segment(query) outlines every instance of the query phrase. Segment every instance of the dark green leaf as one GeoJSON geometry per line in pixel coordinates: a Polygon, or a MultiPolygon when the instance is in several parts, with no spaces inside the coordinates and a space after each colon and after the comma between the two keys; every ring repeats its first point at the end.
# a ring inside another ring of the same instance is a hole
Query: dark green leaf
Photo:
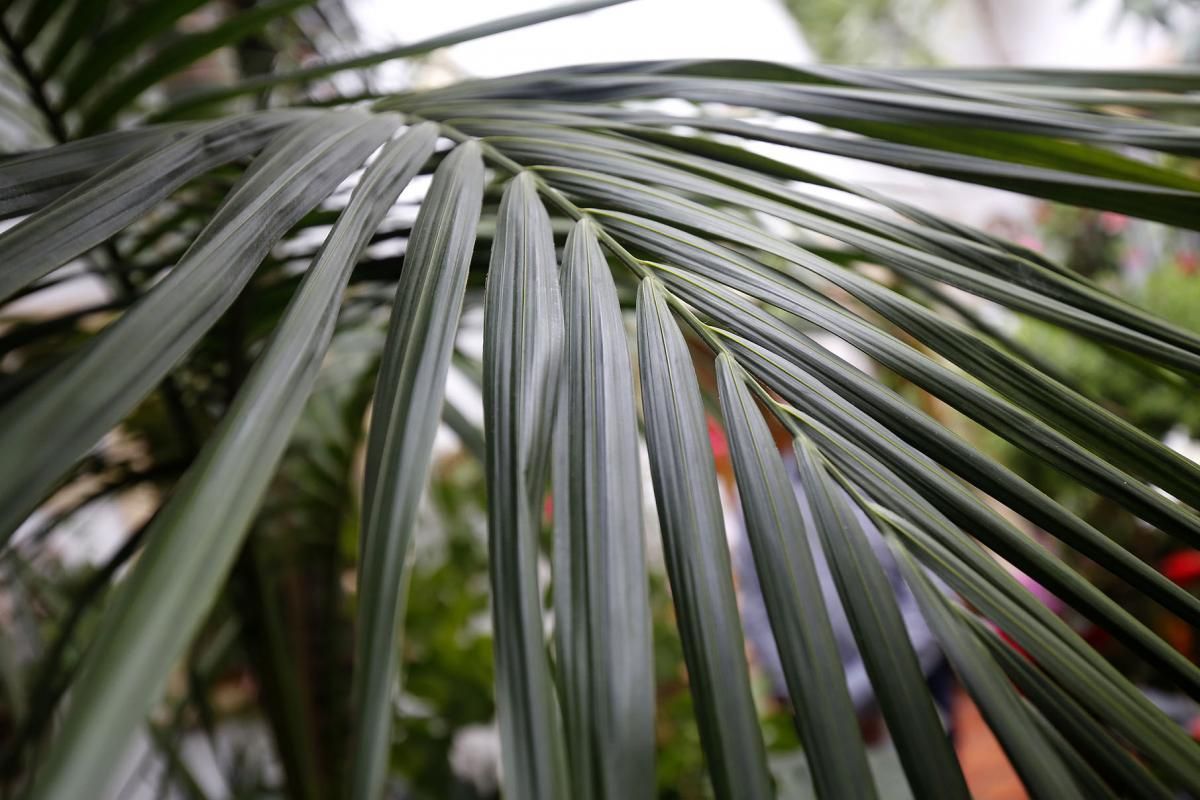
{"type": "Polygon", "coordinates": [[[1033,797],[1046,800],[1085,797],[1064,764],[1059,761],[1051,744],[1043,736],[1017,693],[987,651],[960,622],[948,599],[938,590],[916,561],[895,538],[889,537],[889,544],[922,611],[944,652],[1007,754],[1011,763],[1033,797]]]}
{"type": "Polygon", "coordinates": [[[829,478],[817,449],[808,438],[798,439],[795,446],[801,483],[811,506],[813,519],[882,712],[892,734],[911,789],[916,797],[970,797],[946,732],[925,686],[924,677],[896,603],[892,588],[863,529],[850,506],[844,491],[829,478]]]}
{"type": "Polygon", "coordinates": [[[324,115],[278,140],[261,157],[171,272],[156,288],[88,344],[24,391],[5,410],[8,423],[0,433],[0,446],[23,454],[23,459],[2,461],[0,477],[0,541],[6,540],[64,473],[162,379],[231,304],[278,237],[321,201],[397,128],[398,119],[357,114],[324,115]]]}
{"type": "Polygon", "coordinates": [[[5,260],[5,269],[0,275],[0,299],[7,299],[12,293],[104,241],[150,210],[179,186],[217,166],[258,151],[285,126],[298,120],[293,113],[270,112],[218,121],[152,152],[135,152],[0,235],[0,252],[5,260]]]}
{"type": "Polygon", "coordinates": [[[209,30],[186,34],[174,40],[127,74],[89,98],[80,126],[81,135],[86,136],[101,130],[110,125],[116,115],[142,94],[165,79],[222,47],[235,43],[257,32],[273,20],[302,7],[312,5],[312,0],[271,0],[235,14],[209,30]]]}
{"type": "MultiPolygon", "coordinates": [[[[451,352],[462,306],[466,275],[481,209],[483,167],[477,146],[469,144],[458,147],[438,168],[411,234],[378,378],[369,437],[359,563],[358,610],[353,704],[355,718],[351,798],[377,798],[383,789],[391,747],[392,693],[397,678],[398,632],[402,621],[404,570],[417,508],[427,481],[431,451],[440,416],[451,352]]],[[[422,125],[409,136],[419,136],[419,163],[429,156],[437,133],[433,125],[422,125]]]]}
{"type": "MultiPolygon", "coordinates": [[[[129,577],[118,588],[74,686],[60,732],[32,790],[34,799],[89,796],[103,787],[135,728],[160,692],[173,665],[208,612],[226,576],[311,389],[337,317],[339,296],[359,255],[399,191],[416,170],[411,145],[405,140],[385,152],[369,171],[323,247],[261,358],[257,361],[225,417],[145,534],[148,544],[129,577]]],[[[350,134],[334,137],[344,154],[326,149],[321,153],[348,172],[393,130],[397,120],[380,119],[335,128],[350,134]]],[[[262,178],[278,177],[276,165],[265,166],[259,173],[262,178]]],[[[340,169],[324,180],[336,184],[340,169]]],[[[295,156],[282,147],[276,156],[295,156]]],[[[303,160],[290,168],[310,166],[303,160]]]]}
{"type": "Polygon", "coordinates": [[[555,567],[556,629],[573,797],[617,800],[652,797],[654,789],[654,721],[655,691],[642,524],[641,480],[631,365],[615,285],[590,221],[584,219],[573,228],[564,251],[562,273],[565,332],[563,372],[557,434],[560,450],[555,477],[556,562],[555,567]]]}
{"type": "Polygon", "coordinates": [[[567,796],[561,722],[551,680],[543,629],[543,614],[538,578],[538,539],[545,498],[562,353],[562,313],[550,220],[539,199],[532,174],[524,173],[510,180],[502,199],[486,287],[483,385],[487,460],[490,571],[492,586],[498,713],[506,795],[545,800],[567,796]]]}
{"type": "Polygon", "coordinates": [[[109,75],[112,68],[139,51],[142,47],[173,27],[179,19],[203,5],[206,0],[160,0],[143,4],[138,13],[130,13],[123,16],[94,40],[94,44],[63,78],[63,95],[59,103],[64,107],[73,108],[83,96],[99,84],[98,78],[109,75]]]}
{"type": "Polygon", "coordinates": [[[854,709],[845,681],[845,673],[826,607],[811,549],[812,543],[791,482],[771,434],[745,386],[739,369],[728,353],[718,357],[718,375],[722,408],[752,553],[796,717],[818,795],[824,798],[872,798],[876,796],[854,709]]]}
{"type": "Polygon", "coordinates": [[[643,398],[643,413],[667,568],[707,765],[718,798],[765,798],[773,796],[761,734],[749,688],[742,630],[737,610],[712,449],[708,439],[703,406],[689,350],[668,309],[662,285],[654,279],[642,280],[638,296],[638,346],[643,398]]]}

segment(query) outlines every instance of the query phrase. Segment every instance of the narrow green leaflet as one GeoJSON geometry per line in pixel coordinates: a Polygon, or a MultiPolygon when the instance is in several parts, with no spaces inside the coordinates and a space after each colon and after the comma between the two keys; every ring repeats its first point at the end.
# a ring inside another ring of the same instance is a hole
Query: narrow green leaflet
{"type": "Polygon", "coordinates": [[[95,35],[103,25],[111,0],[64,0],[61,4],[64,8],[64,22],[55,33],[54,39],[46,43],[45,55],[41,62],[42,75],[55,76],[64,62],[77,47],[93,42],[95,35]]]}
{"type": "Polygon", "coordinates": [[[889,583],[844,491],[832,481],[814,444],[807,438],[796,439],[795,450],[802,484],[811,507],[813,519],[883,716],[892,734],[914,797],[970,797],[950,742],[926,688],[924,678],[889,583]]]}
{"type": "Polygon", "coordinates": [[[173,27],[179,19],[204,4],[207,0],[161,0],[145,3],[137,13],[123,14],[94,39],[92,45],[63,78],[63,96],[59,102],[62,107],[75,109],[79,100],[99,85],[98,79],[111,74],[114,68],[173,27]]]}
{"type": "Polygon", "coordinates": [[[153,126],[113,132],[18,156],[0,163],[0,218],[15,216],[36,210],[130,154],[149,149],[166,141],[175,140],[194,130],[194,125],[153,126]]]}
{"type": "Polygon", "coordinates": [[[959,620],[948,599],[936,588],[917,562],[894,537],[889,537],[888,542],[922,611],[944,652],[1007,754],[1010,761],[1032,796],[1040,800],[1083,800],[1085,796],[1065,765],[1057,758],[1053,746],[1044,737],[1002,670],[991,657],[986,649],[959,620]]]}
{"type": "Polygon", "coordinates": [[[15,40],[20,47],[25,48],[33,44],[52,17],[62,8],[59,0],[35,0],[25,9],[15,36],[15,40]]]}
{"type": "MultiPolygon", "coordinates": [[[[731,349],[749,370],[782,395],[794,407],[813,416],[826,430],[820,443],[823,448],[830,437],[863,465],[838,463],[860,486],[879,486],[873,497],[885,506],[902,499],[900,513],[918,510],[912,517],[935,521],[946,534],[939,540],[948,546],[965,543],[955,526],[960,526],[1159,668],[1191,696],[1200,698],[1200,670],[1101,591],[1042,547],[942,469],[934,459],[943,455],[941,445],[930,442],[919,450],[893,430],[854,405],[850,396],[842,396],[835,382],[818,380],[827,374],[813,368],[832,358],[827,351],[813,351],[820,359],[804,359],[803,368],[736,336],[727,335],[731,349]]],[[[994,566],[977,551],[959,546],[954,551],[980,571],[994,566]]],[[[975,460],[984,464],[995,464],[977,455],[975,460]]]]}
{"type": "Polygon", "coordinates": [[[571,770],[571,796],[578,798],[648,798],[654,794],[654,683],[642,524],[641,470],[637,447],[637,418],[634,408],[634,380],[615,286],[591,222],[584,219],[571,230],[563,256],[563,315],[565,322],[563,384],[557,426],[562,453],[555,478],[554,511],[556,518],[556,607],[569,608],[568,618],[556,619],[560,678],[565,686],[563,708],[571,770]],[[560,605],[557,592],[570,594],[560,605]]]}
{"type": "Polygon", "coordinates": [[[122,76],[89,98],[80,125],[80,135],[87,136],[106,128],[120,112],[147,90],[157,85],[165,79],[222,47],[236,43],[260,30],[273,20],[286,15],[299,8],[313,4],[311,0],[270,0],[234,14],[223,22],[208,30],[184,34],[176,38],[126,75],[122,76]]]}
{"type": "Polygon", "coordinates": [[[1059,686],[1127,741],[1170,782],[1194,794],[1200,786],[1200,746],[1179,726],[1173,723],[1127,678],[1028,593],[1015,587],[1011,577],[996,563],[967,563],[906,519],[891,518],[891,528],[904,539],[905,547],[977,608],[990,621],[1016,641],[1059,686]]]}
{"type": "Polygon", "coordinates": [[[1168,92],[1192,92],[1200,79],[1200,70],[1189,64],[1159,66],[1153,68],[1086,70],[1063,68],[1030,68],[962,67],[950,69],[935,67],[905,68],[897,72],[923,78],[937,78],[958,81],[985,81],[1022,84],[1090,87],[1096,84],[1099,76],[1105,85],[1112,88],[1143,91],[1152,90],[1168,92]]]}
{"type": "Polygon", "coordinates": [[[296,122],[299,117],[293,112],[269,112],[221,120],[152,152],[135,152],[0,235],[0,255],[6,267],[0,274],[0,300],[109,238],[150,210],[179,186],[219,165],[258,151],[287,124],[296,122]]]}
{"type": "MultiPolygon", "coordinates": [[[[131,574],[116,590],[73,688],[59,733],[34,783],[33,800],[91,796],[104,786],[135,728],[164,685],[168,672],[210,610],[310,392],[336,320],[340,296],[356,261],[396,196],[419,167],[423,151],[428,149],[433,132],[425,129],[388,147],[367,173],[321,250],[262,356],[257,360],[232,406],[146,534],[147,545],[131,574]]],[[[359,140],[345,155],[326,151],[324,155],[344,163],[333,175],[353,169],[396,126],[396,120],[380,119],[353,127],[336,141],[359,140]]],[[[268,177],[276,170],[267,166],[260,174],[268,177]]]]}
{"type": "MultiPolygon", "coordinates": [[[[369,436],[359,563],[358,606],[353,704],[355,716],[351,797],[366,800],[379,797],[386,777],[391,745],[392,693],[397,676],[398,634],[402,618],[404,569],[418,504],[426,484],[433,443],[444,397],[446,376],[463,301],[464,288],[481,208],[484,172],[478,146],[470,143],[457,147],[439,166],[411,233],[378,377],[369,436]]],[[[431,152],[437,129],[431,123],[418,127],[422,137],[422,161],[431,152]]]]}
{"type": "Polygon", "coordinates": [[[767,798],[773,796],[761,734],[750,691],[741,624],[737,610],[713,454],[708,435],[700,392],[687,344],[671,316],[663,288],[656,279],[642,280],[638,295],[638,346],[645,428],[668,574],[707,766],[718,798],[767,798]]]}
{"type": "Polygon", "coordinates": [[[1083,794],[1089,800],[1121,800],[1118,796],[1086,759],[1035,709],[1023,702],[1034,728],[1043,739],[1048,742],[1057,756],[1071,773],[1083,794]]]}
{"type": "Polygon", "coordinates": [[[400,124],[395,117],[342,112],[322,116],[280,138],[262,154],[172,271],[154,289],[88,344],[31,385],[6,408],[6,424],[0,432],[0,448],[23,457],[0,462],[0,543],[6,540],[73,463],[81,457],[142,398],[149,393],[233,302],[276,240],[351,174],[400,124]]]}
{"type": "Polygon", "coordinates": [[[556,560],[555,593],[568,592],[569,619],[556,615],[560,679],[564,687],[563,709],[571,771],[572,797],[620,800],[654,796],[654,720],[655,692],[642,520],[641,483],[632,371],[615,285],[590,221],[585,219],[572,228],[563,256],[562,286],[565,333],[562,389],[557,422],[560,447],[555,476],[556,560]]]}
{"type": "MultiPolygon", "coordinates": [[[[1163,605],[1187,620],[1200,619],[1200,603],[1153,568],[998,464],[978,458],[970,458],[971,447],[925,416],[891,396],[877,383],[863,377],[857,384],[881,398],[900,413],[880,419],[885,425],[902,415],[911,420],[911,428],[918,428],[947,443],[962,455],[961,462],[973,465],[972,480],[979,486],[1003,498],[1009,505],[1144,591],[1163,605]],[[986,479],[980,480],[978,473],[986,473],[986,479]]],[[[719,288],[699,276],[684,277],[662,267],[659,272],[679,294],[732,330],[745,335],[800,364],[820,365],[827,361],[816,343],[784,322],[762,311],[731,291],[719,288]]],[[[830,323],[829,307],[798,294],[793,296],[800,306],[786,300],[780,301],[809,320],[839,332],[849,315],[834,315],[835,322],[830,323]]],[[[839,371],[840,378],[829,380],[834,388],[858,375],[846,367],[839,371]]],[[[742,287],[755,293],[755,272],[743,269],[742,287]]],[[[680,262],[704,268],[704,261],[685,257],[680,262]]],[[[873,355],[880,351],[868,345],[864,350],[873,355]]],[[[935,451],[928,451],[934,458],[942,462],[935,451]]],[[[908,347],[894,341],[893,348],[908,347]]],[[[861,339],[850,338],[857,345],[861,339]]]]}
{"type": "Polygon", "coordinates": [[[1127,796],[1160,800],[1170,800],[1173,796],[1169,789],[1102,726],[1087,709],[1056,685],[1042,672],[997,635],[984,629],[983,624],[965,612],[960,613],[1020,691],[1054,728],[1086,759],[1088,764],[1127,796]]]}
{"type": "Polygon", "coordinates": [[[750,545],[800,733],[819,797],[872,799],[876,795],[855,712],[845,681],[845,675],[814,562],[811,541],[793,488],[771,434],[744,383],[741,370],[727,353],[717,360],[721,403],[750,545]]]}
{"type": "Polygon", "coordinates": [[[543,614],[538,578],[538,541],[546,492],[562,352],[562,314],[550,218],[539,200],[532,175],[524,172],[508,182],[501,203],[486,285],[484,335],[484,400],[487,467],[490,571],[492,588],[497,699],[506,794],[514,797],[549,800],[567,796],[562,733],[543,630],[543,614]]]}

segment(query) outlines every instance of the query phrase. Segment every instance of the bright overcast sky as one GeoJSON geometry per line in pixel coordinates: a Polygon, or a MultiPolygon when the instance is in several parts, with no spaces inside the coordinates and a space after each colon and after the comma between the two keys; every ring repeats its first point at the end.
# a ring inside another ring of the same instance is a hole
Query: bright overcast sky
{"type": "MultiPolygon", "coordinates": [[[[792,62],[806,60],[806,48],[795,24],[777,0],[638,0],[627,4],[466,43],[447,50],[454,62],[472,76],[492,76],[577,63],[655,58],[696,57],[745,57],[792,62]]],[[[379,45],[416,40],[483,21],[561,4],[542,0],[436,0],[432,2],[401,3],[394,0],[351,0],[368,44],[379,45]]]]}
{"type": "MultiPolygon", "coordinates": [[[[452,63],[470,75],[487,77],[569,64],[618,60],[689,57],[741,57],[792,62],[809,60],[802,36],[779,0],[636,0],[627,4],[463,44],[443,51],[452,63]]],[[[950,61],[963,63],[1000,62],[1049,65],[1120,66],[1157,61],[1167,48],[1165,35],[1128,18],[1118,23],[1119,0],[949,0],[941,22],[929,37],[950,61]]],[[[400,0],[348,0],[362,27],[363,46],[371,48],[409,42],[488,20],[561,4],[562,0],[442,0],[411,2],[400,0]]]]}

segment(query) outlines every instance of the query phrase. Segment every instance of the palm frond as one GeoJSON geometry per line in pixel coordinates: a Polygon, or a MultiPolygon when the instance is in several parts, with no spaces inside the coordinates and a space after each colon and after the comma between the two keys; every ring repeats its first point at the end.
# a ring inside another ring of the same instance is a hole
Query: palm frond
{"type": "MultiPolygon", "coordinates": [[[[967,796],[967,786],[936,714],[880,561],[891,552],[939,643],[1032,795],[1161,797],[1200,792],[1200,747],[994,559],[1002,556],[1134,653],[1180,691],[1200,700],[1200,669],[1023,527],[1042,529],[1187,626],[1200,625],[1200,602],[1134,553],[895,390],[821,344],[825,334],[1185,547],[1200,544],[1200,469],[973,315],[978,306],[1036,318],[1135,366],[1150,380],[1195,388],[1200,370],[1200,335],[1161,319],[1050,258],[868,187],[801,166],[803,153],[830,154],[1197,230],[1199,127],[1194,126],[1196,71],[893,70],[702,60],[585,65],[366,99],[305,93],[331,76],[616,3],[588,0],[467,28],[420,42],[193,90],[173,84],[183,70],[290,17],[303,2],[276,0],[231,13],[201,32],[176,33],[199,0],[146,0],[133,15],[97,4],[33,1],[2,13],[12,92],[55,146],[0,160],[0,215],[17,221],[0,235],[0,315],[79,275],[99,274],[121,289],[118,300],[4,335],[0,540],[11,550],[18,526],[79,473],[105,434],[129,422],[156,389],[200,447],[143,536],[127,547],[140,555],[113,590],[32,784],[32,798],[84,796],[102,784],[222,592],[310,391],[342,308],[392,306],[366,442],[353,673],[352,763],[338,791],[378,798],[387,777],[408,555],[439,425],[445,420],[480,455],[486,474],[497,699],[506,792],[513,797],[648,797],[653,791],[655,705],[638,446],[643,427],[670,585],[707,767],[718,797],[772,797],[773,787],[748,675],[705,404],[723,418],[752,551],[797,722],[821,797],[875,795],[810,545],[824,551],[910,786],[918,796],[967,796]],[[452,360],[483,384],[483,432],[445,394],[452,360]],[[482,362],[455,353],[464,308],[484,311],[482,362]],[[552,550],[554,640],[548,647],[538,563],[552,550]],[[794,441],[800,496],[774,443],[780,430],[794,441]],[[215,333],[237,326],[237,357],[216,352],[215,333]],[[61,332],[98,313],[110,315],[71,340],[61,332]],[[245,373],[222,402],[212,392],[232,372],[245,373]],[[716,359],[715,385],[699,382],[696,365],[716,359]],[[636,371],[624,325],[636,324],[636,371]],[[402,244],[402,257],[370,245],[402,244]]],[[[41,732],[51,709],[21,728],[41,732]]]]}

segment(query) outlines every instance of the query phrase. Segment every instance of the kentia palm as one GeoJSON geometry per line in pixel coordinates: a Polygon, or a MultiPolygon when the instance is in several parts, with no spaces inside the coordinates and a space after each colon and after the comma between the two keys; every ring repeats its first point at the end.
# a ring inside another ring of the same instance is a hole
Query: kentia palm
{"type": "MultiPolygon", "coordinates": [[[[1193,71],[880,70],[705,60],[587,65],[383,96],[339,96],[330,76],[615,3],[595,0],[497,21],[387,51],[247,77],[231,85],[187,91],[174,82],[180,71],[297,13],[301,3],[280,0],[237,12],[202,33],[175,34],[177,21],[202,3],[147,0],[134,15],[84,2],[30,1],[4,15],[12,85],[29,100],[1,112],[29,138],[43,131],[60,143],[0,162],[0,210],[17,223],[0,235],[0,302],[32,297],[73,277],[59,269],[81,259],[123,289],[110,323],[17,360],[7,375],[0,450],[0,533],[4,541],[64,482],[94,469],[93,447],[159,389],[181,424],[203,419],[182,475],[146,530],[122,554],[139,556],[112,591],[28,791],[36,799],[83,796],[104,782],[228,581],[327,351],[348,284],[397,286],[366,447],[351,740],[342,789],[317,784],[298,758],[283,758],[292,795],[378,798],[386,777],[405,563],[464,305],[484,308],[483,386],[498,703],[508,797],[649,797],[653,792],[653,687],[636,432],[644,429],[673,595],[707,764],[719,797],[769,796],[772,790],[748,682],[705,414],[694,346],[718,359],[718,396],[765,595],[818,792],[832,798],[873,792],[806,547],[822,540],[910,784],[922,795],[965,796],[967,791],[852,506],[859,505],[885,534],[947,655],[1034,797],[1200,793],[1200,747],[987,554],[1000,554],[1154,667],[1182,692],[1200,699],[1200,670],[997,511],[990,497],[1099,564],[1190,626],[1200,622],[1200,601],[813,337],[824,331],[1185,545],[1200,544],[1200,468],[1050,375],[1009,340],[937,300],[946,286],[1093,340],[1153,379],[1196,385],[1200,338],[1157,319],[1039,254],[877,192],[762,155],[755,141],[858,159],[1196,229],[1200,197],[1191,159],[1200,153],[1193,71]],[[235,367],[211,353],[209,334],[232,319],[254,327],[233,397],[214,402],[187,369],[215,380],[235,367]],[[407,240],[403,266],[366,250],[403,188],[431,173],[413,225],[385,234],[407,240]],[[556,641],[547,649],[537,577],[543,502],[553,483],[556,641]],[[817,530],[806,530],[767,420],[790,434],[817,530]],[[623,312],[636,296],[637,359],[629,359],[623,312]],[[801,132],[761,122],[772,115],[820,123],[801,132]],[[922,566],[968,601],[960,606],[935,590],[922,566]],[[348,199],[335,190],[368,162],[348,199]],[[1029,654],[1017,658],[997,629],[1029,654]],[[147,257],[165,240],[170,258],[147,257]]],[[[28,752],[63,686],[34,703],[10,752],[28,752]]],[[[447,405],[454,427],[470,424],[447,405]]]]}

